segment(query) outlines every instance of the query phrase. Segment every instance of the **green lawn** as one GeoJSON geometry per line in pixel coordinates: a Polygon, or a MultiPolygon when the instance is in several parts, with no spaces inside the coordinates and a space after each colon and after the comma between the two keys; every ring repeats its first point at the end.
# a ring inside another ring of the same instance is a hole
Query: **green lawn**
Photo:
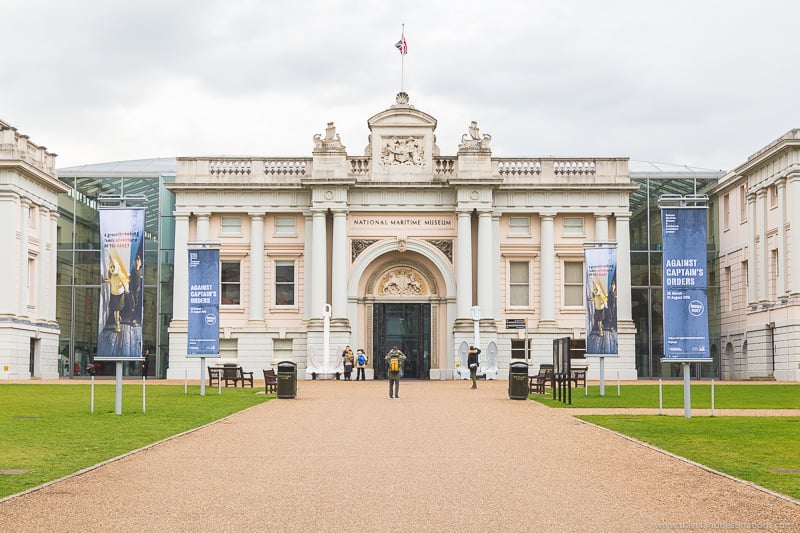
{"type": "MultiPolygon", "coordinates": [[[[659,408],[659,388],[657,384],[622,384],[619,397],[616,384],[610,385],[607,381],[604,396],[599,395],[599,385],[588,386],[588,395],[585,395],[584,388],[572,388],[572,406],[552,399],[552,393],[548,387],[546,394],[530,394],[530,398],[552,407],[597,408],[659,408]]],[[[800,384],[724,384],[716,383],[714,387],[715,409],[800,409],[800,384]]],[[[662,386],[664,408],[684,408],[683,391],[683,382],[666,384],[662,386]]],[[[711,384],[706,382],[691,385],[691,408],[711,409],[711,384]]]]}
{"type": "Polygon", "coordinates": [[[629,436],[717,470],[800,500],[800,417],[695,417],[647,415],[590,415],[577,417],[629,436]]]}
{"type": "Polygon", "coordinates": [[[100,384],[95,386],[94,414],[90,413],[91,385],[83,384],[0,384],[0,470],[30,470],[22,474],[0,474],[0,498],[23,491],[176,434],[201,426],[275,397],[275,395],[256,394],[259,389],[223,389],[221,396],[216,389],[206,388],[206,396],[199,396],[199,385],[189,386],[187,395],[182,385],[148,385],[147,390],[146,412],[142,413],[142,387],[140,383],[123,385],[122,415],[115,415],[115,384],[100,384]]]}
{"type": "MultiPolygon", "coordinates": [[[[664,409],[681,409],[681,414],[676,416],[640,415],[623,414],[615,415],[586,415],[579,418],[632,437],[714,469],[757,484],[796,499],[800,498],[800,417],[722,417],[698,416],[695,412],[689,420],[683,416],[684,401],[683,396],[683,382],[665,384],[662,388],[664,409]]],[[[572,389],[572,406],[552,399],[551,391],[544,395],[532,394],[531,398],[548,406],[562,408],[642,408],[659,409],[659,388],[657,384],[621,384],[619,397],[616,384],[607,383],[604,396],[599,396],[599,386],[589,386],[587,396],[582,388],[572,389]]],[[[800,409],[800,384],[724,384],[716,383],[714,389],[714,409],[800,409]]],[[[711,409],[711,384],[706,382],[691,385],[691,409],[711,409]]]]}

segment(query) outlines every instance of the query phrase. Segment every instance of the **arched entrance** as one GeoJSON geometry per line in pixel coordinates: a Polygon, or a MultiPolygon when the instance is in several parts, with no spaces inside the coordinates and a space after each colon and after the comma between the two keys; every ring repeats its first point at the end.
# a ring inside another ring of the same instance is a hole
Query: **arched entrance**
{"type": "Polygon", "coordinates": [[[407,357],[404,367],[403,378],[418,379],[429,379],[430,375],[431,353],[431,322],[430,303],[401,303],[373,303],[373,326],[374,336],[373,341],[374,353],[379,355],[374,360],[375,379],[384,379],[388,376],[384,356],[392,347],[397,346],[407,357]]]}
{"type": "Polygon", "coordinates": [[[430,379],[430,369],[438,364],[437,349],[440,343],[436,326],[439,314],[439,302],[435,295],[437,284],[433,277],[423,264],[406,255],[401,262],[396,258],[388,258],[376,267],[367,284],[367,326],[370,333],[368,339],[373,355],[372,365],[375,379],[386,379],[387,371],[384,355],[395,345],[408,356],[404,366],[404,377],[411,379],[430,379]]]}

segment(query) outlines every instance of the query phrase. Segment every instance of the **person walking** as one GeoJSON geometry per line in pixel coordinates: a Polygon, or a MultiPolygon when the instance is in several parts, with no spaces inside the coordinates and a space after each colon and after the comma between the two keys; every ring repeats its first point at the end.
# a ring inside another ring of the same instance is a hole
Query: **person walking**
{"type": "Polygon", "coordinates": [[[344,369],[344,380],[350,380],[352,371],[354,364],[354,355],[349,345],[348,344],[342,354],[344,369]]]}
{"type": "Polygon", "coordinates": [[[470,373],[470,378],[472,381],[472,385],[471,389],[477,389],[477,370],[479,362],[478,356],[481,352],[480,348],[470,345],[468,355],[468,366],[470,373]]]}
{"type": "Polygon", "coordinates": [[[387,374],[389,381],[389,398],[394,398],[399,399],[399,382],[403,372],[403,367],[407,357],[399,348],[396,344],[385,356],[385,360],[387,367],[387,374]]]}
{"type": "Polygon", "coordinates": [[[365,369],[369,359],[367,355],[363,349],[358,349],[356,356],[356,362],[357,376],[356,381],[360,380],[365,381],[365,369]]]}

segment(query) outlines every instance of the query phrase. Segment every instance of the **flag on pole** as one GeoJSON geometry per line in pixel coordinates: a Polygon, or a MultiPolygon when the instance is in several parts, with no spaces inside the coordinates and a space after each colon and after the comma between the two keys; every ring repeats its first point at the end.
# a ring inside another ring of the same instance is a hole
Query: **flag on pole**
{"type": "Polygon", "coordinates": [[[395,45],[395,46],[403,56],[407,54],[408,47],[407,49],[407,43],[403,35],[401,38],[395,45]]]}

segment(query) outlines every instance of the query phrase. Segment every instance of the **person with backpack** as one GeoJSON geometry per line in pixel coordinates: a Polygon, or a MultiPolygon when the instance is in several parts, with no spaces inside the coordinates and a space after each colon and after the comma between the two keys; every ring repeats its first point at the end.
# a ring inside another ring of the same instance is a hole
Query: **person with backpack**
{"type": "Polygon", "coordinates": [[[403,367],[407,357],[399,348],[396,344],[386,355],[385,359],[387,371],[387,375],[389,380],[389,398],[394,398],[399,399],[399,382],[403,372],[403,367]]]}
{"type": "Polygon", "coordinates": [[[357,376],[356,381],[360,380],[365,381],[365,369],[368,361],[368,357],[365,353],[363,349],[357,349],[356,362],[357,376]]]}
{"type": "Polygon", "coordinates": [[[477,371],[479,363],[478,356],[481,352],[481,350],[471,345],[469,348],[467,364],[470,372],[470,378],[472,381],[472,385],[471,389],[477,389],[477,371]]]}

